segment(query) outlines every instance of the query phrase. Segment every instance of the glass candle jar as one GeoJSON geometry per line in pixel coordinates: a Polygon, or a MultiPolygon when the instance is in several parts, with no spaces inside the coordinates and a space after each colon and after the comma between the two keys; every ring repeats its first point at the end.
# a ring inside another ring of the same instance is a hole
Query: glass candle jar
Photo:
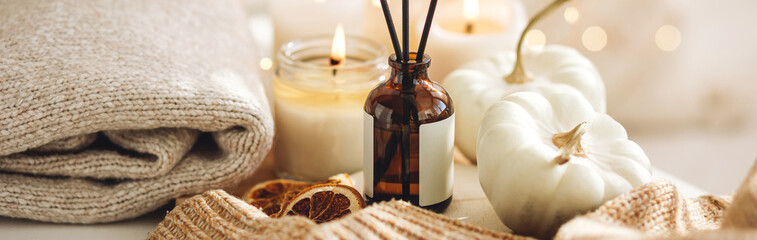
{"type": "Polygon", "coordinates": [[[336,66],[330,66],[331,37],[326,36],[294,41],[284,44],[278,54],[278,65],[273,83],[276,131],[276,143],[274,153],[276,173],[281,177],[293,179],[317,181],[339,173],[351,173],[361,170],[363,151],[363,103],[369,91],[379,83],[386,80],[388,66],[385,62],[386,50],[378,43],[365,39],[348,36],[346,40],[346,58],[343,64],[336,66]]]}

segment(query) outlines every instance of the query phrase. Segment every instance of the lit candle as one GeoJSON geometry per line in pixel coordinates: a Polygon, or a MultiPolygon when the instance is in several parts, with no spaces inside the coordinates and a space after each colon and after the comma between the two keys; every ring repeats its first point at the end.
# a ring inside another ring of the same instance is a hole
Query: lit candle
{"type": "MultiPolygon", "coordinates": [[[[464,0],[460,1],[439,2],[436,17],[431,27],[426,52],[433,58],[434,66],[429,69],[430,78],[439,81],[443,81],[447,74],[464,64],[476,59],[484,58],[495,52],[515,49],[518,38],[528,22],[525,10],[520,0],[464,0]]],[[[420,30],[424,24],[422,17],[416,26],[420,30]]]]}
{"type": "Polygon", "coordinates": [[[330,35],[334,27],[340,22],[344,23],[344,29],[353,34],[360,34],[362,30],[363,13],[365,2],[361,0],[275,0],[273,1],[268,1],[269,7],[269,12],[274,25],[274,48],[277,52],[283,43],[302,38],[323,35],[330,35]]]}
{"type": "Polygon", "coordinates": [[[339,26],[334,37],[319,37],[295,41],[285,44],[278,55],[278,67],[273,83],[275,107],[275,116],[277,136],[275,151],[275,164],[277,173],[283,177],[305,180],[322,180],[334,174],[355,172],[362,169],[363,148],[362,143],[363,105],[369,91],[378,83],[385,80],[388,67],[386,63],[387,52],[380,44],[362,38],[344,37],[344,30],[339,26]]]}
{"type": "Polygon", "coordinates": [[[465,28],[464,33],[469,34],[473,34],[473,27],[477,24],[475,23],[478,18],[480,14],[479,4],[479,0],[465,0],[463,3],[463,14],[465,22],[465,28]]]}

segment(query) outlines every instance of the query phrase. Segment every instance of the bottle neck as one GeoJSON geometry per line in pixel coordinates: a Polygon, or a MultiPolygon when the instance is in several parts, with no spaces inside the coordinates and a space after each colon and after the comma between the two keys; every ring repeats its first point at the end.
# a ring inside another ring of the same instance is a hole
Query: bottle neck
{"type": "Polygon", "coordinates": [[[429,81],[428,70],[431,59],[427,54],[420,62],[416,61],[416,52],[410,52],[410,61],[398,61],[395,55],[391,55],[389,58],[389,65],[391,69],[391,75],[390,80],[393,84],[414,85],[419,83],[422,81],[429,81]]]}
{"type": "MultiPolygon", "coordinates": [[[[422,81],[429,79],[427,69],[419,70],[406,70],[395,68],[391,68],[391,75],[390,79],[396,84],[403,84],[403,82],[405,79],[410,80],[415,84],[417,84],[422,81]]],[[[411,82],[404,82],[405,83],[409,83],[411,82]]]]}

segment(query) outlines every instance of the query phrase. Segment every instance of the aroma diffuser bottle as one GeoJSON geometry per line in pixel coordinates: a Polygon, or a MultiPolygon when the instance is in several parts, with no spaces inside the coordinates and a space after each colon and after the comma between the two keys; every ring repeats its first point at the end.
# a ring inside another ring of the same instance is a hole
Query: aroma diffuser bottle
{"type": "MultiPolygon", "coordinates": [[[[451,98],[440,85],[430,80],[427,73],[431,60],[426,54],[422,61],[396,61],[396,54],[389,57],[391,76],[387,81],[380,84],[369,94],[365,104],[364,133],[364,158],[365,192],[366,197],[370,202],[400,199],[408,201],[415,205],[438,212],[447,208],[452,199],[453,169],[454,111],[451,98]]],[[[410,53],[409,59],[416,59],[415,53],[410,53]]]]}

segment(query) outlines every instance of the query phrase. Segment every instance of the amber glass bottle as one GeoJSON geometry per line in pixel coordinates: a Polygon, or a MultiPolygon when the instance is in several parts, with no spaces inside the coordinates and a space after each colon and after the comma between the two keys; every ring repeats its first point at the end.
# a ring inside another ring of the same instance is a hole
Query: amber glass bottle
{"type": "MultiPolygon", "coordinates": [[[[415,205],[438,212],[445,210],[452,200],[453,166],[454,112],[451,98],[439,84],[430,80],[427,73],[431,59],[426,55],[420,63],[413,60],[398,62],[393,54],[389,59],[391,74],[388,80],[380,84],[369,94],[365,104],[364,133],[364,155],[365,191],[366,198],[371,202],[399,199],[408,201],[415,205]]],[[[410,53],[410,59],[415,59],[415,53],[410,53]]]]}

